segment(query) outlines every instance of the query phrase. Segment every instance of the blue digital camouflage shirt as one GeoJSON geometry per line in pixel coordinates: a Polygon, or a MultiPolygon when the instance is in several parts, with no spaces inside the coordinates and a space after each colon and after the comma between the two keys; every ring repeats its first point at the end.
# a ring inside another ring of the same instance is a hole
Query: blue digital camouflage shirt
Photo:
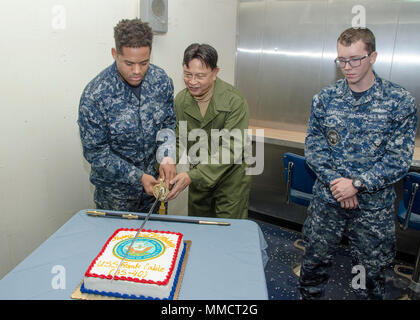
{"type": "Polygon", "coordinates": [[[156,136],[159,130],[166,128],[175,129],[176,119],[173,102],[173,82],[162,69],[150,63],[147,73],[141,84],[141,95],[139,101],[127,83],[121,80],[115,62],[93,79],[85,88],[80,101],[78,121],[84,156],[91,165],[90,181],[98,188],[107,192],[120,199],[138,199],[142,197],[143,189],[141,178],[144,173],[157,177],[156,164],[156,152],[159,145],[156,140],[156,136]]]}
{"type": "Polygon", "coordinates": [[[317,178],[313,190],[314,196],[319,197],[329,203],[339,205],[330,191],[329,185],[334,179],[342,177],[352,179],[358,177],[366,184],[367,191],[357,193],[360,209],[378,209],[393,206],[395,199],[395,193],[393,184],[405,176],[410,166],[414,149],[417,124],[417,112],[414,98],[403,88],[389,81],[382,79],[375,73],[376,78],[373,85],[362,97],[356,101],[345,79],[341,79],[334,84],[323,88],[320,93],[313,97],[310,117],[305,144],[305,156],[308,164],[316,174],[317,178]]]}

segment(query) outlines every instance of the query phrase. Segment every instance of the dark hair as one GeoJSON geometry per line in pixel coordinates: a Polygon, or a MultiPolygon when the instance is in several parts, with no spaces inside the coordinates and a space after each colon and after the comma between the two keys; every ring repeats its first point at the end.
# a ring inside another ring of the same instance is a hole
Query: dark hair
{"type": "Polygon", "coordinates": [[[185,49],[184,54],[183,64],[187,66],[189,65],[190,61],[194,59],[198,59],[202,61],[205,65],[213,70],[217,68],[217,64],[218,56],[217,51],[211,46],[207,44],[201,44],[195,43],[190,45],[185,49]]]}
{"type": "Polygon", "coordinates": [[[116,49],[118,53],[122,53],[122,47],[129,47],[133,48],[144,47],[148,47],[151,49],[152,46],[153,34],[152,30],[147,23],[142,22],[141,20],[136,18],[131,20],[125,19],[121,20],[114,28],[114,36],[116,49]]]}
{"type": "Polygon", "coordinates": [[[349,46],[357,41],[362,40],[368,53],[370,54],[376,50],[375,37],[371,30],[367,28],[349,28],[343,31],[337,40],[337,42],[345,46],[349,46]]]}

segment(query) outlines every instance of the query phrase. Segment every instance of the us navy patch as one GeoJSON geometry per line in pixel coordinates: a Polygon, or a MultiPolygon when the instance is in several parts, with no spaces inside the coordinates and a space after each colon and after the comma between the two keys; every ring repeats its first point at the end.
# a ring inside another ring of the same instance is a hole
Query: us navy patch
{"type": "Polygon", "coordinates": [[[330,129],[327,133],[327,137],[330,144],[334,146],[335,146],[339,143],[340,139],[340,137],[337,131],[333,129],[330,129]]]}

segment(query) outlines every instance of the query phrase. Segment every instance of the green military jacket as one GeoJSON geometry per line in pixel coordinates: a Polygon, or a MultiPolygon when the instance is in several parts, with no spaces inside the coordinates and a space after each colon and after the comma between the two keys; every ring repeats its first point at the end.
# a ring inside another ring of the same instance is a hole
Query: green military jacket
{"type": "Polygon", "coordinates": [[[209,103],[205,116],[201,115],[197,102],[186,88],[178,93],[175,99],[175,109],[177,120],[176,134],[177,138],[177,149],[178,161],[182,163],[182,156],[179,152],[181,148],[180,144],[186,145],[186,152],[190,151],[192,147],[197,146],[198,139],[190,141],[192,130],[197,129],[203,129],[202,133],[206,132],[206,137],[200,138],[204,141],[207,137],[208,153],[200,155],[200,163],[190,169],[188,173],[192,181],[189,190],[189,215],[225,217],[234,218],[246,218],[247,214],[250,183],[250,176],[245,174],[246,164],[244,158],[244,150],[243,146],[244,136],[244,130],[248,128],[249,111],[247,103],[238,90],[218,77],[215,82],[213,95],[209,103]],[[220,133],[223,129],[236,133],[227,136],[212,146],[212,130],[220,133]],[[222,161],[223,153],[229,157],[229,161],[222,161]],[[219,151],[219,157],[214,157],[214,151],[219,151]],[[231,144],[223,145],[222,140],[231,144]],[[219,164],[215,163],[214,159],[219,159],[219,164]],[[235,140],[237,136],[241,140],[235,140]],[[185,137],[186,132],[189,138],[185,137]]]}

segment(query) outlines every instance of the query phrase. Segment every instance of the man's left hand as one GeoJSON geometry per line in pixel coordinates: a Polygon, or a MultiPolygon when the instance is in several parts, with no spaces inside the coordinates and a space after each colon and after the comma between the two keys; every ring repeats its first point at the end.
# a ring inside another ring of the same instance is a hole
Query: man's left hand
{"type": "Polygon", "coordinates": [[[330,190],[335,199],[339,202],[341,202],[346,199],[353,197],[358,191],[353,185],[353,183],[352,179],[343,178],[339,178],[334,180],[330,183],[330,190]]]}
{"type": "Polygon", "coordinates": [[[354,196],[343,200],[343,201],[340,202],[341,208],[350,209],[357,209],[358,207],[358,200],[357,195],[354,195],[354,196]]]}

